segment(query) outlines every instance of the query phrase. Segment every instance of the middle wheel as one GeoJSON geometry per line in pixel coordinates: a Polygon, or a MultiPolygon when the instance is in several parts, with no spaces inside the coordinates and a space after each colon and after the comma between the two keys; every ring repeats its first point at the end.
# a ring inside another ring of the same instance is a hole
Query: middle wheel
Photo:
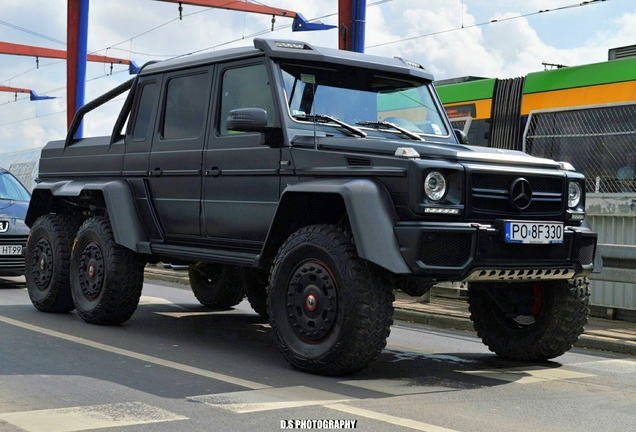
{"type": "Polygon", "coordinates": [[[78,230],[71,254],[70,277],[71,292],[78,315],[87,322],[94,324],[110,325],[123,323],[132,316],[138,305],[142,290],[144,263],[136,253],[116,243],[109,221],[103,217],[91,217],[84,222],[78,230]]]}

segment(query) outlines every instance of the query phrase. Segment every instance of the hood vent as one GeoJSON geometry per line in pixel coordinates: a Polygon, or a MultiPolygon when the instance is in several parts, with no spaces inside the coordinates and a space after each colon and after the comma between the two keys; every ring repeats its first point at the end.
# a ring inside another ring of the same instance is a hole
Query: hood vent
{"type": "Polygon", "coordinates": [[[347,157],[346,160],[348,166],[353,167],[371,167],[372,163],[370,159],[357,157],[347,157]]]}

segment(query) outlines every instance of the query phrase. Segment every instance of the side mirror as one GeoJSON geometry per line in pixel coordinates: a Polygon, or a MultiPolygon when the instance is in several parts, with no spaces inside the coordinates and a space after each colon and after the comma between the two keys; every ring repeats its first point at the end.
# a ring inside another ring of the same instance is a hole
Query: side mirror
{"type": "Polygon", "coordinates": [[[226,128],[229,130],[244,132],[265,132],[271,130],[271,128],[267,126],[268,119],[266,110],[259,108],[238,108],[230,111],[227,121],[226,128]]]}
{"type": "Polygon", "coordinates": [[[460,144],[469,144],[469,140],[467,135],[461,130],[457,129],[454,129],[454,132],[456,137],[460,144]]]}

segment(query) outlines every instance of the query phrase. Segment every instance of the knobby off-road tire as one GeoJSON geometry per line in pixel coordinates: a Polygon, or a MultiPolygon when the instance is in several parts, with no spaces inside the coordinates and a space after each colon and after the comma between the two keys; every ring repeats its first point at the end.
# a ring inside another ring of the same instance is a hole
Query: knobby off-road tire
{"type": "Polygon", "coordinates": [[[239,269],[236,267],[218,264],[192,264],[189,268],[189,278],[191,288],[196,298],[202,305],[213,308],[220,308],[224,309],[232,307],[240,303],[245,296],[243,284],[240,278],[239,269]]]}
{"type": "Polygon", "coordinates": [[[78,224],[71,216],[59,214],[47,214],[38,218],[33,225],[27,243],[25,255],[25,275],[29,296],[33,305],[40,311],[49,312],[69,312],[75,308],[72,298],[69,283],[69,263],[73,241],[78,224]]]}
{"type": "Polygon", "coordinates": [[[471,284],[469,288],[469,308],[475,329],[486,346],[499,356],[518,360],[541,361],[560,356],[570,349],[584,330],[589,315],[589,292],[587,279],[579,279],[545,282],[531,282],[530,286],[534,291],[535,302],[533,315],[535,320],[533,324],[523,325],[506,316],[491,295],[497,296],[497,289],[506,290],[518,289],[514,284],[471,284]]]}
{"type": "Polygon", "coordinates": [[[85,321],[92,324],[107,325],[121,324],[129,319],[137,308],[142,291],[144,262],[136,253],[116,243],[109,220],[103,217],[91,217],[82,224],[77,233],[71,256],[71,292],[78,315],[85,321]]]}
{"type": "Polygon", "coordinates": [[[269,277],[269,269],[261,269],[245,268],[241,270],[241,276],[243,280],[247,298],[253,310],[263,318],[268,320],[267,301],[269,277]]]}
{"type": "Polygon", "coordinates": [[[316,225],[303,228],[291,235],[280,248],[273,264],[268,303],[269,319],[277,345],[285,358],[291,365],[305,372],[326,375],[341,375],[355,372],[365,367],[379,356],[386,343],[392,321],[394,296],[381,269],[359,257],[350,237],[334,226],[316,225]]]}

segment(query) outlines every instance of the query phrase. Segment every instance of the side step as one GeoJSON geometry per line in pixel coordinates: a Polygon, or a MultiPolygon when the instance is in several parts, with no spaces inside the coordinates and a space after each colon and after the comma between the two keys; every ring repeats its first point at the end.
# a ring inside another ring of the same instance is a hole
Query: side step
{"type": "Polygon", "coordinates": [[[260,254],[255,253],[220,250],[205,248],[191,247],[170,245],[158,244],[151,244],[150,247],[152,254],[186,260],[202,261],[223,264],[242,266],[253,266],[259,258],[260,254]]]}

